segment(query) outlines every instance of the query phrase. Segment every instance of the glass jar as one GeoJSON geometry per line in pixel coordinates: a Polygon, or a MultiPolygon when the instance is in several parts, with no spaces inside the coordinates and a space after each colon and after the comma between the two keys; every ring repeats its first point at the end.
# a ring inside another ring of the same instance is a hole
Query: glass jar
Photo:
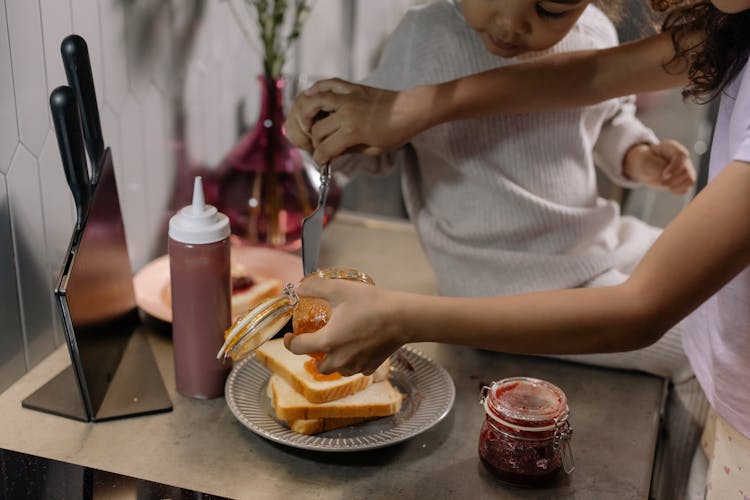
{"type": "Polygon", "coordinates": [[[482,388],[481,402],[485,411],[485,419],[480,433],[478,451],[482,462],[503,481],[516,485],[534,486],[547,484],[554,480],[561,470],[570,473],[575,468],[570,445],[572,430],[568,421],[569,410],[564,392],[556,386],[543,380],[524,377],[515,377],[494,382],[491,386],[482,388]]]}
{"type": "MultiPolygon", "coordinates": [[[[298,297],[292,284],[287,284],[281,296],[263,301],[244,314],[237,318],[224,335],[225,341],[216,357],[230,358],[235,362],[245,358],[266,341],[273,337],[291,318],[293,331],[295,335],[315,332],[326,324],[330,318],[331,305],[323,299],[315,297],[298,297]]],[[[316,271],[303,278],[318,277],[326,279],[342,279],[374,285],[373,279],[367,274],[354,269],[344,268],[329,268],[316,271]]],[[[316,380],[330,380],[342,377],[339,373],[321,374],[315,366],[325,355],[321,353],[312,353],[305,367],[316,380]]]]}

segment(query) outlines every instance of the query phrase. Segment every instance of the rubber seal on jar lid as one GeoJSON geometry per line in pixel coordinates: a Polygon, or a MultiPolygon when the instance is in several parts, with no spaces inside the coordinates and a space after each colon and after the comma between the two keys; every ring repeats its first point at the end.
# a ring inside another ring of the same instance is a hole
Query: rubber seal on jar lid
{"type": "Polygon", "coordinates": [[[268,340],[278,333],[291,318],[294,310],[294,302],[290,296],[285,294],[281,296],[265,300],[237,319],[225,333],[225,341],[217,355],[217,359],[224,359],[228,357],[235,361],[243,359],[268,340]]]}
{"type": "Polygon", "coordinates": [[[529,425],[536,430],[545,430],[550,425],[554,427],[556,422],[567,418],[569,412],[566,395],[560,388],[544,380],[526,377],[515,377],[501,380],[493,383],[484,402],[486,410],[494,414],[512,425],[519,426],[525,428],[529,425]]]}

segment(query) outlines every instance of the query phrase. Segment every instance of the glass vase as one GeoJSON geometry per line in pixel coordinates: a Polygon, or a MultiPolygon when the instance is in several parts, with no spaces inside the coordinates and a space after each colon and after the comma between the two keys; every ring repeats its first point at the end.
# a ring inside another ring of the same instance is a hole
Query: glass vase
{"type": "MultiPolygon", "coordinates": [[[[306,163],[299,150],[287,140],[283,127],[285,116],[283,102],[284,79],[276,79],[263,76],[258,78],[261,88],[261,106],[258,120],[253,128],[244,135],[226,157],[216,176],[214,190],[210,192],[216,206],[229,217],[234,243],[256,245],[291,250],[299,247],[301,238],[301,222],[317,207],[317,172],[314,167],[306,163]]],[[[324,223],[330,219],[338,205],[340,191],[332,182],[326,206],[324,223]]]]}

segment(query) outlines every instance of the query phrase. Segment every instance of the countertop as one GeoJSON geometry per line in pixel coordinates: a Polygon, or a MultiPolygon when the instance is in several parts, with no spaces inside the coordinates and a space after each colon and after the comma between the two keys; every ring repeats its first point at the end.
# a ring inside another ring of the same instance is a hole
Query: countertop
{"type": "MultiPolygon", "coordinates": [[[[0,396],[0,448],[223,497],[236,498],[323,498],[327,499],[380,498],[522,498],[635,499],[648,496],[664,383],[663,379],[639,373],[603,369],[538,357],[509,355],[464,347],[433,344],[411,345],[444,367],[455,382],[456,400],[452,411],[438,425],[404,442],[385,448],[361,452],[327,453],[302,450],[270,442],[247,429],[234,418],[223,398],[207,401],[195,400],[178,395],[174,388],[171,341],[169,336],[151,331],[149,341],[174,406],[173,412],[95,423],[85,423],[22,408],[21,401],[70,363],[67,350],[63,345],[0,396]],[[554,485],[543,489],[520,489],[503,484],[486,470],[477,456],[477,441],[484,414],[478,402],[480,386],[505,377],[522,375],[546,379],[561,387],[568,396],[574,433],[571,442],[577,470],[554,485]]],[[[320,265],[342,265],[356,267],[370,272],[383,287],[433,294],[434,279],[412,227],[406,222],[366,218],[342,212],[324,231],[320,265]]]]}

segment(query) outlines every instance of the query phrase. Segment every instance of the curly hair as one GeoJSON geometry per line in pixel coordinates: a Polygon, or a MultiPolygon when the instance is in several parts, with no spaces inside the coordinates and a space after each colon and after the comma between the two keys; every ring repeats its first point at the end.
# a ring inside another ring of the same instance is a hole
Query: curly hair
{"type": "Polygon", "coordinates": [[[740,72],[750,56],[750,9],[734,14],[723,13],[709,2],[689,0],[651,0],[653,9],[666,14],[661,30],[670,32],[675,50],[675,57],[665,67],[675,61],[682,60],[688,64],[689,83],[682,91],[683,96],[699,102],[707,102],[721,94],[724,89],[740,72]],[[697,42],[695,37],[696,33],[703,34],[697,42]]]}

